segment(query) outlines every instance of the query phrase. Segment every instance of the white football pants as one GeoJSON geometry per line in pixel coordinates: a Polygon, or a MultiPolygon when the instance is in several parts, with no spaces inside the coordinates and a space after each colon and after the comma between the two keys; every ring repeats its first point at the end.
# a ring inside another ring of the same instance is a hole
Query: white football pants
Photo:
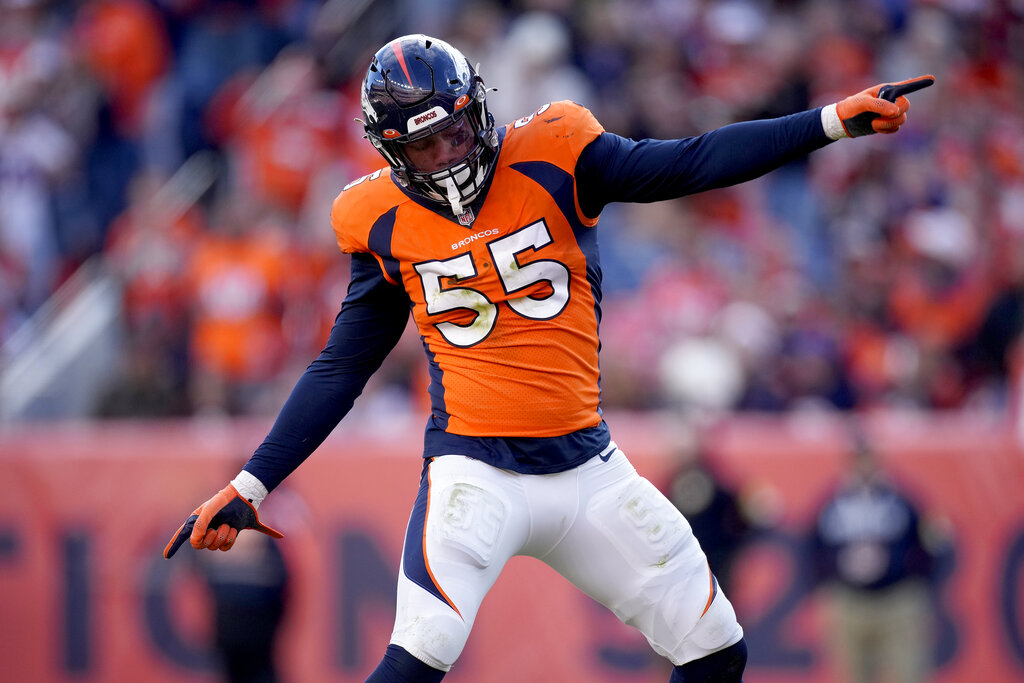
{"type": "Polygon", "coordinates": [[[650,482],[640,476],[613,442],[605,452],[571,471],[542,475],[517,474],[464,456],[452,455],[434,458],[428,463],[408,527],[399,578],[396,621],[391,641],[434,668],[448,671],[462,652],[482,600],[509,559],[519,554],[542,560],[598,602],[610,608],[620,620],[642,631],[654,650],[678,666],[738,642],[744,635],[731,604],[716,584],[704,554],[684,517],[650,482]]]}

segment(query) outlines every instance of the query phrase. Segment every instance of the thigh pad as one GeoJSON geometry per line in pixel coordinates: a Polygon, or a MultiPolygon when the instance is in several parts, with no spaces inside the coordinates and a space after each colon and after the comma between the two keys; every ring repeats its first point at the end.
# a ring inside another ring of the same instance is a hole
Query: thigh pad
{"type": "Polygon", "coordinates": [[[692,530],[683,516],[648,480],[636,476],[624,486],[611,488],[596,494],[587,506],[587,517],[636,569],[643,573],[661,573],[682,554],[687,555],[684,547],[693,538],[692,530]]]}
{"type": "Polygon", "coordinates": [[[439,513],[436,518],[428,520],[428,524],[434,522],[438,524],[440,540],[443,545],[463,552],[478,566],[482,568],[489,566],[506,519],[505,505],[499,497],[484,489],[471,483],[459,482],[448,486],[438,495],[439,513]]]}

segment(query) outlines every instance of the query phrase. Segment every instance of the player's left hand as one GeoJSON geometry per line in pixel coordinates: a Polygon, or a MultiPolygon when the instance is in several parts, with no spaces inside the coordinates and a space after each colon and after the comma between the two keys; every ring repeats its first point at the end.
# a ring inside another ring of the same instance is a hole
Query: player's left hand
{"type": "Polygon", "coordinates": [[[252,504],[240,495],[233,485],[230,484],[194,511],[176,532],[164,550],[164,557],[169,559],[188,538],[193,548],[226,551],[232,547],[239,532],[244,529],[254,529],[274,538],[283,538],[283,533],[262,524],[252,504]]]}
{"type": "Polygon", "coordinates": [[[932,85],[935,79],[930,75],[925,75],[891,84],[879,84],[844,99],[836,103],[836,113],[846,137],[858,137],[875,133],[890,134],[895,133],[906,121],[910,102],[905,95],[932,85]]]}

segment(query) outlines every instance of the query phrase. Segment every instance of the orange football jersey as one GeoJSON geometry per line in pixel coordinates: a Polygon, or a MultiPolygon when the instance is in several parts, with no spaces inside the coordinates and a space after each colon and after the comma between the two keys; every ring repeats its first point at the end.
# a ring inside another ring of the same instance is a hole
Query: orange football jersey
{"type": "Polygon", "coordinates": [[[387,280],[404,288],[413,303],[412,314],[425,345],[430,365],[433,418],[448,432],[467,436],[542,437],[558,436],[600,424],[598,338],[600,277],[595,230],[596,220],[583,216],[576,200],[574,170],[580,152],[604,130],[588,110],[568,101],[543,106],[533,114],[506,126],[492,181],[471,225],[463,225],[439,206],[409,195],[397,186],[387,167],[349,184],[333,202],[332,223],[342,252],[373,254],[387,280]]]}

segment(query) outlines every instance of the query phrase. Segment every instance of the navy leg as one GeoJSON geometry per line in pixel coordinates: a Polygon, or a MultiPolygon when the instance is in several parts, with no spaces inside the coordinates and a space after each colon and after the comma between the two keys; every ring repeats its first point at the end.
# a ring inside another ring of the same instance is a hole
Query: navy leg
{"type": "Polygon", "coordinates": [[[674,668],[669,683],[742,683],[742,675],[747,659],[747,647],[743,639],[733,645],[709,655],[674,668]]]}
{"type": "Polygon", "coordinates": [[[366,679],[366,683],[440,683],[446,672],[431,667],[411,655],[404,649],[396,645],[389,644],[381,662],[371,675],[366,679]]]}

